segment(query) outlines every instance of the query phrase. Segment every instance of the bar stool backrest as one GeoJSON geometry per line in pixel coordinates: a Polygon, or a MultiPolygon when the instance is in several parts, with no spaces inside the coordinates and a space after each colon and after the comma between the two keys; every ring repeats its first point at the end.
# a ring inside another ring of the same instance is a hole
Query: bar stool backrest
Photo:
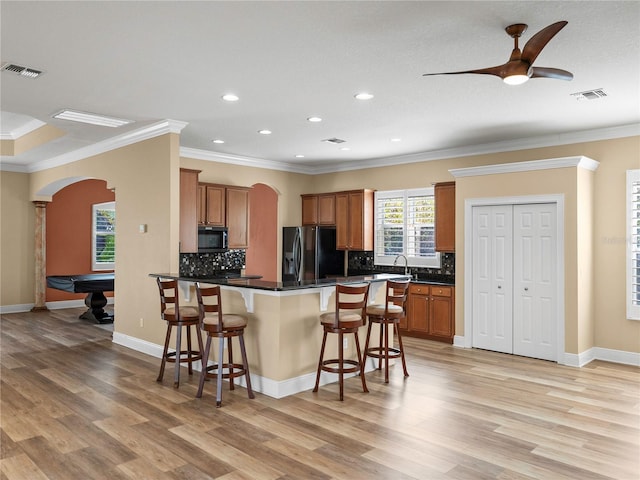
{"type": "Polygon", "coordinates": [[[387,290],[385,308],[385,316],[389,314],[388,310],[390,305],[400,306],[402,309],[402,316],[406,315],[406,305],[408,294],[409,280],[403,281],[394,281],[388,280],[386,283],[387,290]]]}
{"type": "Polygon", "coordinates": [[[161,316],[164,320],[171,321],[175,321],[179,319],[179,305],[178,284],[178,280],[162,280],[161,278],[157,278],[157,284],[159,289],[161,306],[161,316]]]}
{"type": "Polygon", "coordinates": [[[207,316],[209,319],[209,323],[215,326],[216,333],[223,332],[224,326],[221,296],[221,290],[219,285],[214,286],[202,287],[197,282],[196,287],[197,300],[200,314],[200,324],[202,325],[207,316]]]}
{"type": "Polygon", "coordinates": [[[340,314],[351,313],[360,315],[363,325],[366,323],[366,307],[368,302],[369,284],[362,285],[351,285],[337,284],[335,295],[335,314],[334,327],[338,327],[340,322],[340,314]]]}

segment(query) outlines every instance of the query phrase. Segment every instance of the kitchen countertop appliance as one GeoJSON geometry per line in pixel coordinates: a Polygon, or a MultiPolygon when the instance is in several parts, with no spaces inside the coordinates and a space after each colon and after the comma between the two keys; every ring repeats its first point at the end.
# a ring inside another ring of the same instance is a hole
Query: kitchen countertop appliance
{"type": "Polygon", "coordinates": [[[282,282],[301,281],[335,277],[344,275],[344,252],[336,250],[336,227],[314,226],[299,226],[297,227],[283,227],[282,282]]]}

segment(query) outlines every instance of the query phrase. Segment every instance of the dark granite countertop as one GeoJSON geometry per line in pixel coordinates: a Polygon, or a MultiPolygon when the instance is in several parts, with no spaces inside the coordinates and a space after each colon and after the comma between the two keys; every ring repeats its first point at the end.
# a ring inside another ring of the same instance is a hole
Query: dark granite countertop
{"type": "Polygon", "coordinates": [[[213,278],[186,276],[174,273],[151,273],[149,277],[157,277],[192,282],[197,282],[264,290],[279,291],[285,291],[324,287],[339,284],[355,284],[359,283],[385,281],[389,279],[406,279],[407,277],[401,274],[381,274],[359,275],[331,278],[306,280],[299,282],[292,281],[282,282],[265,281],[255,276],[248,276],[232,278],[225,278],[215,277],[213,278]]]}

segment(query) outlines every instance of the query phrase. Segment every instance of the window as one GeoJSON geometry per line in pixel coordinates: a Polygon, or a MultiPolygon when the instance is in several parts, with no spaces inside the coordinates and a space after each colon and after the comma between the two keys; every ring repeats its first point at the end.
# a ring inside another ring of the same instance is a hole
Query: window
{"type": "Polygon", "coordinates": [[[640,320],[640,169],[627,171],[627,235],[628,239],[627,244],[627,319],[640,320]]]}
{"type": "Polygon", "coordinates": [[[113,270],[115,267],[115,235],[116,231],[115,226],[115,202],[109,202],[105,203],[95,204],[92,207],[92,270],[113,270]]]}
{"type": "Polygon", "coordinates": [[[408,266],[440,268],[440,254],[435,251],[435,208],[433,192],[433,188],[424,188],[409,190],[385,191],[375,191],[375,238],[374,245],[375,255],[374,264],[379,265],[393,265],[398,255],[406,255],[408,266]]]}

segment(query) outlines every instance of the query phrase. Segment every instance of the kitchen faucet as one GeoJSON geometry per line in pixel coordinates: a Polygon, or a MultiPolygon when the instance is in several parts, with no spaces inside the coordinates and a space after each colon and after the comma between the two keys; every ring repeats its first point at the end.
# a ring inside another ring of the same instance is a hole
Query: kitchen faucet
{"type": "Polygon", "coordinates": [[[399,258],[401,257],[404,258],[404,274],[407,275],[408,275],[408,261],[406,256],[402,254],[400,254],[395,257],[393,265],[396,266],[399,258]]]}

